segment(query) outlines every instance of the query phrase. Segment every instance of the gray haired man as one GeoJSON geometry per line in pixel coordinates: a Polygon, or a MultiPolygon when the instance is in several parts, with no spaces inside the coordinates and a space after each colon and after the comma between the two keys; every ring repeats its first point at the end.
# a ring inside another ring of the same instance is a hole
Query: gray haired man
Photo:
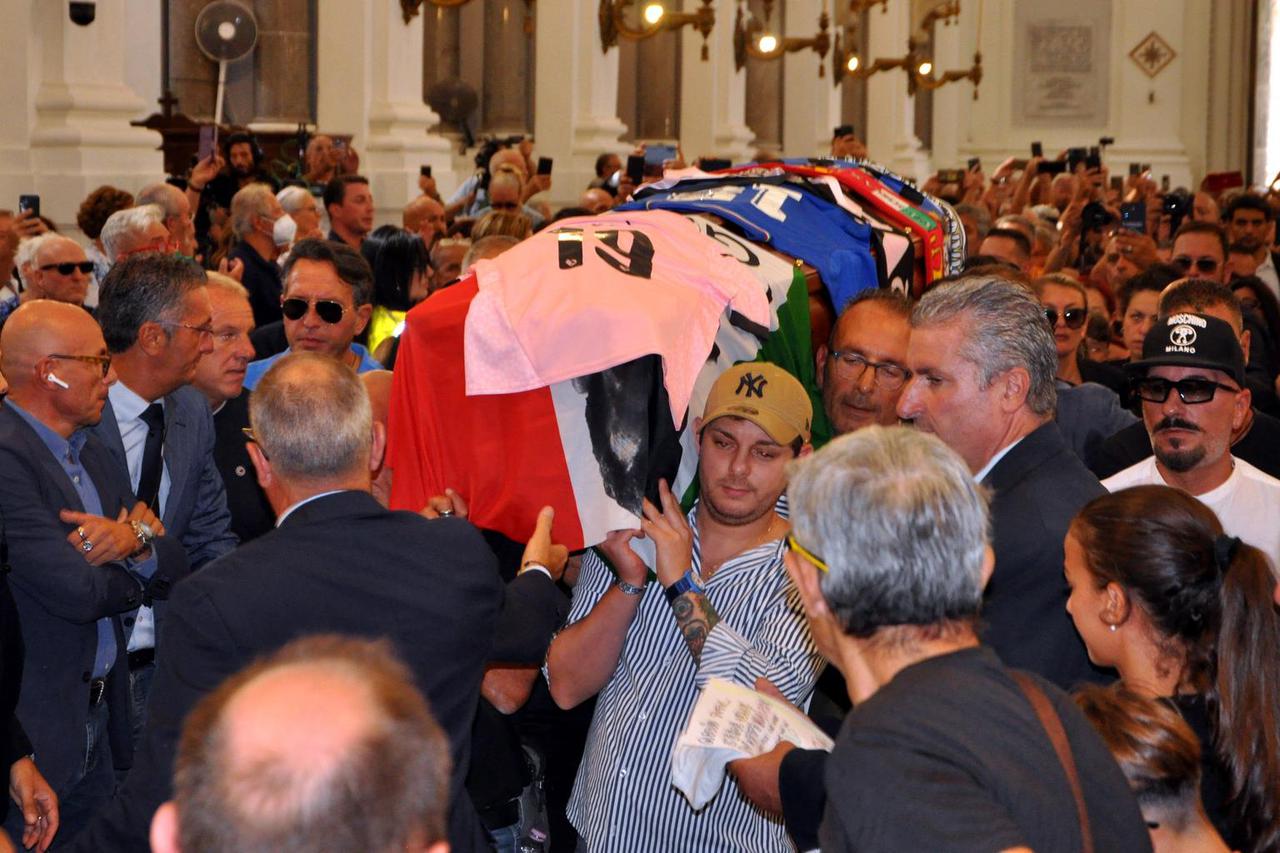
{"type": "Polygon", "coordinates": [[[936,438],[899,427],[871,426],[833,441],[811,459],[795,462],[789,490],[793,525],[784,562],[797,587],[819,649],[844,673],[854,708],[846,718],[824,773],[828,797],[819,837],[822,850],[1066,851],[1082,849],[1086,825],[1095,850],[1150,850],[1146,828],[1124,778],[1100,738],[1066,695],[1041,678],[1011,672],[992,652],[979,644],[977,627],[984,587],[993,570],[986,497],[965,461],[936,438]],[[1081,820],[1073,788],[1043,722],[1056,716],[1075,766],[1089,821],[1081,820]],[[1028,699],[1047,705],[1045,717],[1028,699]]]}
{"type": "Polygon", "coordinates": [[[906,365],[913,375],[899,398],[897,413],[923,431],[934,433],[964,460],[975,479],[993,491],[992,516],[995,571],[985,597],[983,639],[1007,664],[1031,670],[1066,688],[1082,680],[1100,679],[1065,611],[1066,594],[1061,578],[1063,538],[1072,516],[1089,500],[1105,491],[1065,442],[1053,418],[1056,401],[1054,340],[1035,296],[1023,286],[999,277],[978,275],[961,278],[929,290],[913,310],[906,365]]]}

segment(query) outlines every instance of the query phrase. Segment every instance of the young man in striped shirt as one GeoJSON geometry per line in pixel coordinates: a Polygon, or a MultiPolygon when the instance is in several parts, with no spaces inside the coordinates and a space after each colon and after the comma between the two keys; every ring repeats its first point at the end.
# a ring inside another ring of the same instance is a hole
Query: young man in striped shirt
{"type": "Polygon", "coordinates": [[[753,687],[758,677],[767,679],[791,701],[805,706],[822,663],[781,560],[788,523],[780,512],[789,462],[808,453],[812,407],[799,381],[771,364],[751,363],[731,367],[713,384],[704,415],[692,425],[699,435],[701,496],[687,516],[663,482],[660,508],[646,501],[640,528],[613,532],[600,548],[615,568],[612,572],[594,552],[584,559],[567,626],[552,642],[545,668],[552,696],[565,709],[600,694],[568,811],[583,850],[791,851],[782,822],[765,816],[741,796],[731,777],[707,807],[696,812],[671,783],[670,753],[702,688],[713,676],[753,687]],[[650,570],[628,543],[639,536],[654,541],[656,585],[648,583],[650,570]]]}

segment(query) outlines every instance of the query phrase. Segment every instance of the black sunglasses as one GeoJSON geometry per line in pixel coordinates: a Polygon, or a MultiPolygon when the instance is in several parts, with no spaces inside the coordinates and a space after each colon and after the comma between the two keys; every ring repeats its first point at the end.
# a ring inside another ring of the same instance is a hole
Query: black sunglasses
{"type": "Polygon", "coordinates": [[[56,270],[61,275],[66,276],[71,275],[73,271],[77,270],[82,273],[87,275],[94,271],[94,262],[87,260],[79,262],[66,262],[46,264],[38,268],[42,271],[56,270]]]}
{"type": "Polygon", "coordinates": [[[1212,258],[1204,257],[1193,259],[1187,256],[1180,255],[1171,259],[1171,263],[1185,273],[1189,271],[1193,264],[1200,273],[1213,273],[1219,268],[1219,262],[1212,258]]]}
{"type": "Polygon", "coordinates": [[[340,322],[345,313],[346,309],[341,303],[330,300],[316,300],[312,302],[299,298],[287,298],[282,301],[282,313],[288,320],[295,321],[302,319],[307,313],[309,306],[314,305],[316,313],[322,321],[328,324],[336,324],[340,322]]]}
{"type": "Polygon", "coordinates": [[[1132,385],[1135,392],[1142,400],[1159,403],[1165,402],[1168,398],[1171,390],[1176,389],[1180,400],[1185,404],[1199,404],[1211,401],[1219,388],[1236,393],[1241,389],[1205,378],[1190,378],[1174,381],[1158,377],[1144,377],[1133,381],[1132,385]]]}
{"type": "MultiPolygon", "coordinates": [[[[1075,330],[1083,327],[1087,319],[1087,308],[1066,308],[1061,316],[1065,325],[1070,329],[1075,330]]],[[[1060,315],[1056,309],[1045,306],[1043,313],[1051,328],[1056,326],[1060,315]]]]}

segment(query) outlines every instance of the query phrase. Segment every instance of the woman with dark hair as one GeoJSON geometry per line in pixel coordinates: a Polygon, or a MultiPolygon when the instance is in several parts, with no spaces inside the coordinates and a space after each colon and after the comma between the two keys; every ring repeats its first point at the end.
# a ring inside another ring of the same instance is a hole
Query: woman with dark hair
{"type": "MultiPolygon", "coordinates": [[[[1266,342],[1267,350],[1271,355],[1270,362],[1266,366],[1273,377],[1280,373],[1280,302],[1267,285],[1260,279],[1255,276],[1240,276],[1232,280],[1229,286],[1239,300],[1242,312],[1247,316],[1252,315],[1265,330],[1270,340],[1266,342]]],[[[1263,342],[1255,342],[1255,347],[1263,342]]]]}
{"type": "Polygon", "coordinates": [[[1216,515],[1192,496],[1165,486],[1138,486],[1094,499],[1076,516],[1065,540],[1065,574],[1071,592],[1066,606],[1095,664],[1116,667],[1125,686],[1143,696],[1169,698],[1201,740],[1203,770],[1202,797],[1207,814],[1231,847],[1250,853],[1280,850],[1280,616],[1273,605],[1276,582],[1265,554],[1225,534],[1216,515]]]}
{"type": "Polygon", "coordinates": [[[1174,705],[1165,700],[1144,697],[1117,683],[1109,686],[1089,685],[1074,692],[1073,698],[1102,738],[1126,777],[1148,827],[1155,853],[1181,853],[1186,850],[1201,853],[1228,853],[1229,849],[1205,814],[1201,796],[1201,744],[1174,705]]]}
{"type": "Polygon", "coordinates": [[[411,307],[427,296],[430,277],[429,254],[419,235],[396,226],[384,225],[371,232],[362,243],[361,252],[373,271],[374,283],[373,310],[367,333],[367,348],[380,361],[379,347],[390,338],[411,307]]]}

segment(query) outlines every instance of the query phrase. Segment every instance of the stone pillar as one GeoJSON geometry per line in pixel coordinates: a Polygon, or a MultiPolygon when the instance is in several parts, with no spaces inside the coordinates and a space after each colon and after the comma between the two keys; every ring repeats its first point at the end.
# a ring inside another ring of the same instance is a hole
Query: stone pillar
{"type": "Polygon", "coordinates": [[[10,4],[0,42],[8,59],[5,89],[6,119],[0,132],[0,181],[6,199],[24,191],[40,193],[43,213],[74,232],[74,215],[84,195],[105,182],[133,191],[164,176],[159,134],[128,124],[150,112],[149,105],[127,85],[126,44],[135,44],[148,33],[128,33],[125,0],[98,0],[95,22],[84,28],[70,22],[65,3],[31,2],[10,4]]]}
{"type": "MultiPolygon", "coordinates": [[[[716,22],[708,41],[709,59],[704,62],[701,57],[703,38],[697,31],[686,27],[681,32],[682,67],[680,107],[681,111],[680,136],[684,154],[690,162],[701,156],[725,157],[737,162],[748,159],[753,154],[751,144],[754,135],[745,121],[746,73],[735,70],[733,48],[733,28],[736,6],[733,0],[716,0],[716,22]]],[[[701,0],[683,0],[683,11],[695,11],[701,4],[701,0]]]]}
{"type": "Polygon", "coordinates": [[[562,0],[555,9],[539,7],[536,33],[535,139],[538,155],[554,158],[553,186],[549,194],[552,204],[572,204],[594,176],[594,161],[599,154],[608,151],[624,154],[628,147],[618,140],[627,129],[617,116],[619,50],[615,47],[602,53],[594,0],[562,0]]]}
{"type": "MultiPolygon", "coordinates": [[[[909,178],[926,177],[930,170],[928,157],[914,131],[914,99],[908,94],[906,73],[896,69],[873,75],[867,82],[867,116],[866,141],[870,158],[909,178]]],[[[886,11],[868,15],[870,53],[862,58],[868,65],[879,55],[900,56],[906,52],[912,24],[910,3],[890,3],[886,11]]]]}
{"type": "Polygon", "coordinates": [[[419,165],[430,164],[440,188],[445,192],[456,183],[447,139],[427,133],[440,119],[424,102],[422,95],[423,32],[420,14],[405,25],[398,4],[379,0],[319,0],[317,125],[320,132],[350,133],[361,156],[361,172],[369,179],[374,196],[378,224],[399,224],[401,208],[419,192],[416,187],[419,165]]]}
{"type": "MultiPolygon", "coordinates": [[[[834,46],[821,59],[812,49],[786,54],[784,76],[784,150],[788,156],[824,156],[829,155],[833,128],[840,124],[841,106],[841,90],[832,84],[831,55],[834,46]],[[824,68],[824,76],[818,77],[819,67],[824,68]]],[[[817,35],[820,15],[827,4],[821,0],[792,0],[788,5],[787,36],[808,38],[817,35]]],[[[828,30],[829,36],[834,41],[834,30],[828,30]]]]}

